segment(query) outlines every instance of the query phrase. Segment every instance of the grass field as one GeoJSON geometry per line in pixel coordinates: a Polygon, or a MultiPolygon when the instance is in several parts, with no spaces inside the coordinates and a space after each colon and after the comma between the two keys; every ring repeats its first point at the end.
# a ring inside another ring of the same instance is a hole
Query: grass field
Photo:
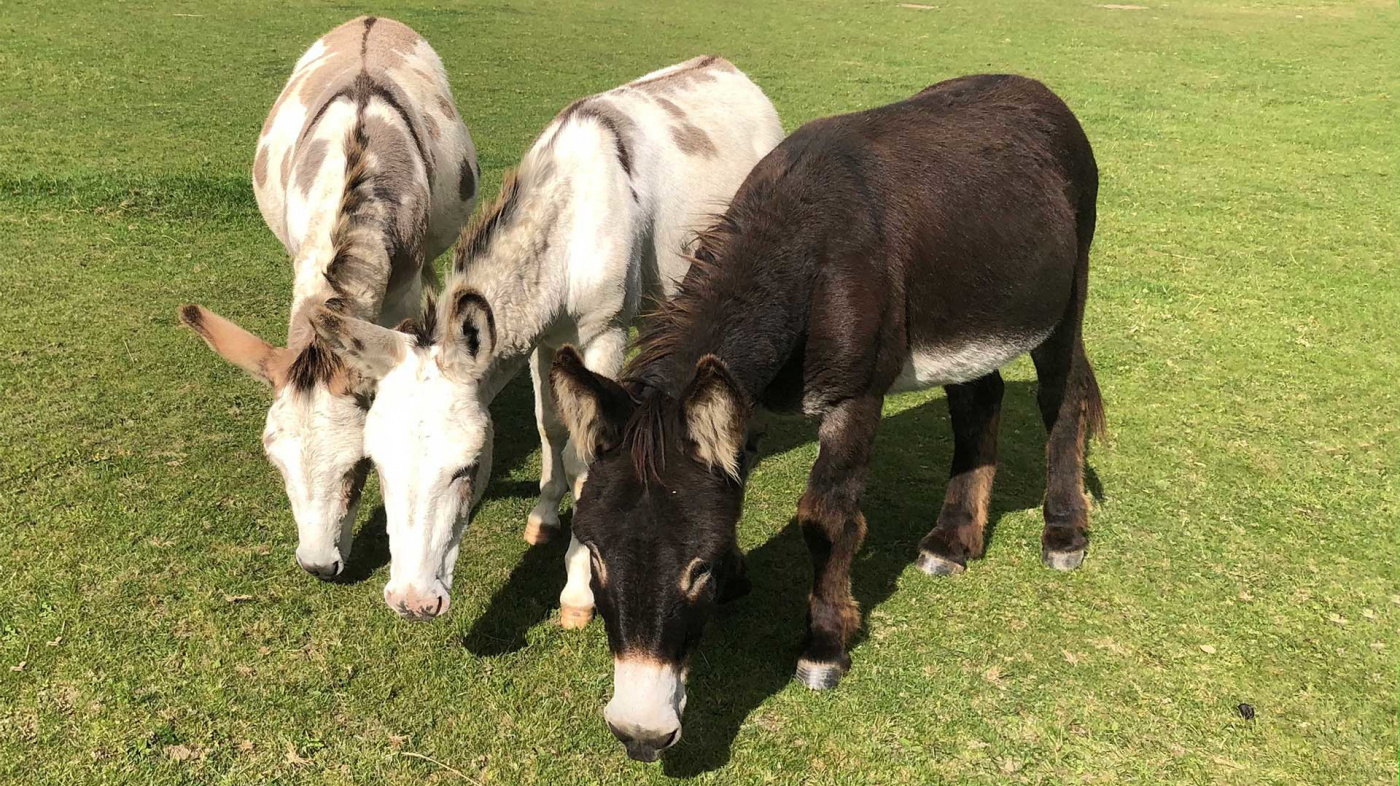
{"type": "Polygon", "coordinates": [[[368,6],[190,0],[0,5],[0,627],[0,783],[650,783],[681,776],[702,783],[1396,783],[1397,671],[1400,667],[1400,483],[1396,101],[1400,23],[1394,3],[1182,0],[1137,11],[1082,2],[927,0],[932,9],[884,2],[563,3],[368,6]],[[297,56],[324,30],[367,10],[412,24],[439,50],[481,153],[489,193],[540,127],[569,100],[699,53],[724,53],[764,87],[790,129],[813,117],[883,104],[954,74],[1007,70],[1043,78],[1077,111],[1095,146],[1103,178],[1086,334],[1108,407],[1111,436],[1090,455],[1097,496],[1092,550],[1082,572],[1060,576],[1038,564],[1043,445],[1028,362],[1010,368],[989,555],[958,579],[933,581],[910,564],[940,505],[952,445],[941,392],[890,398],[865,509],[872,527],[853,579],[868,619],[851,674],[834,692],[814,694],[790,680],[800,642],[810,563],[790,519],[815,452],[813,427],[796,420],[779,427],[752,482],[741,532],[756,589],[712,625],[693,669],[684,741],[658,766],[629,762],[600,721],[612,674],[602,625],[571,633],[554,625],[563,544],[529,550],[520,538],[539,466],[526,384],[513,384],[497,406],[497,476],[462,550],[450,615],[430,625],[400,622],[381,601],[388,552],[372,486],[346,583],[319,584],[294,566],[295,532],[278,477],[257,442],[269,395],[175,325],[176,304],[196,300],[276,339],[284,334],[290,266],[256,210],[248,179],[257,130],[297,56]]]}

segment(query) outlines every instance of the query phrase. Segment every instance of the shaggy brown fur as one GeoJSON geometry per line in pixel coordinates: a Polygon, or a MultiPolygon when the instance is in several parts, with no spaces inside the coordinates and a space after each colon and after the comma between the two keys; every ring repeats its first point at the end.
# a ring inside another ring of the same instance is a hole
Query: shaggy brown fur
{"type": "Polygon", "coordinates": [[[590,395],[611,407],[574,406],[595,416],[590,433],[622,432],[622,450],[600,451],[574,513],[573,535],[606,558],[613,581],[594,595],[614,649],[684,664],[710,611],[709,602],[676,601],[673,586],[697,559],[717,568],[734,548],[744,486],[715,455],[714,444],[737,455],[750,409],[793,410],[821,419],[819,451],[796,515],[814,567],[806,636],[797,678],[813,689],[834,687],[851,665],[847,645],[861,623],[849,576],[867,527],[861,504],[885,394],[903,387],[942,384],[947,390],[955,444],[952,478],[939,524],[922,543],[919,566],[932,573],[952,572],[980,553],[994,469],[1002,383],[995,368],[1028,351],[1036,364],[1043,418],[1049,431],[1043,560],[1057,570],[1077,567],[1087,545],[1088,518],[1082,479],[1083,439],[1102,425],[1102,403],[1083,346],[1082,326],[1099,178],[1090,144],[1072,111],[1041,83],[1012,75],[980,75],[941,82],[904,101],[854,114],[814,120],[795,132],[753,169],[727,209],[694,244],[693,263],[674,297],[651,315],[619,382],[588,372],[569,350],[557,354],[553,376],[557,399],[590,395]],[[736,413],[737,422],[718,428],[707,413],[736,413]],[[716,367],[725,383],[710,389],[716,367]]]}

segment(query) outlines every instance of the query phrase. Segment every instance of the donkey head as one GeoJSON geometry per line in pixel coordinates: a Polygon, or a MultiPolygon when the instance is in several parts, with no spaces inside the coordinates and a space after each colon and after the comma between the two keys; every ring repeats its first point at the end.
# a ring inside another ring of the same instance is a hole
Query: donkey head
{"type": "Polygon", "coordinates": [[[743,499],[745,432],[748,408],[744,394],[720,360],[709,355],[697,364],[695,376],[679,397],[629,382],[629,388],[587,370],[572,347],[558,353],[550,375],[553,391],[574,444],[592,463],[573,517],[573,535],[591,552],[594,601],[604,621],[615,663],[614,695],[605,712],[606,723],[634,760],[653,761],[680,738],[688,661],[714,605],[747,591],[748,585],[734,537],[743,499]]]}
{"type": "Polygon", "coordinates": [[[197,305],[185,305],[180,312],[181,321],[198,333],[215,353],[274,388],[274,399],[266,418],[263,440],[266,455],[281,473],[298,529],[297,564],[323,580],[340,574],[349,555],[360,493],[369,469],[362,450],[362,434],[365,417],[363,382],[350,373],[324,344],[312,341],[298,352],[272,345],[231,322],[197,305]]]}
{"type": "Polygon", "coordinates": [[[311,319],[318,335],[337,350],[348,366],[377,383],[376,396],[365,422],[364,449],[378,471],[386,512],[391,558],[390,579],[385,588],[385,601],[405,618],[430,619],[447,611],[459,543],[472,506],[479,500],[490,473],[492,430],[488,407],[489,393],[482,380],[491,363],[495,340],[494,316],[484,298],[472,290],[455,290],[439,306],[427,305],[424,324],[393,330],[324,310],[311,319]]]}

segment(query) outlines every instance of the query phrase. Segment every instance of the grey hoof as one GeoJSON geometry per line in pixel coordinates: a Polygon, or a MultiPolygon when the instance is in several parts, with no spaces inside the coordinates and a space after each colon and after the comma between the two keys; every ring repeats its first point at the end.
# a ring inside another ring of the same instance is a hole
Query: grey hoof
{"type": "Polygon", "coordinates": [[[838,664],[832,663],[818,663],[799,658],[795,677],[804,685],[812,690],[826,690],[836,687],[844,675],[845,670],[838,664]]]}
{"type": "Polygon", "coordinates": [[[933,576],[951,576],[965,572],[966,568],[962,565],[927,551],[921,551],[916,562],[917,567],[926,574],[933,576]]]}
{"type": "Polygon", "coordinates": [[[1085,550],[1068,552],[1042,550],[1042,561],[1048,567],[1058,571],[1070,571],[1077,570],[1082,565],[1085,555],[1085,550]]]}

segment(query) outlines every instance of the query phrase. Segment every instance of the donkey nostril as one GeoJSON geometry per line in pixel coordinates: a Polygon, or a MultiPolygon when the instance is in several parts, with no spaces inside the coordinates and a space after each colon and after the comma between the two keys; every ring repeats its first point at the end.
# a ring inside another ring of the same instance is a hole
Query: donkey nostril
{"type": "Polygon", "coordinates": [[[432,616],[436,616],[442,611],[444,598],[438,595],[436,605],[433,612],[432,611],[432,616]]]}
{"type": "Polygon", "coordinates": [[[660,745],[659,748],[663,749],[672,746],[677,740],[681,730],[678,728],[673,730],[660,745]]]}

